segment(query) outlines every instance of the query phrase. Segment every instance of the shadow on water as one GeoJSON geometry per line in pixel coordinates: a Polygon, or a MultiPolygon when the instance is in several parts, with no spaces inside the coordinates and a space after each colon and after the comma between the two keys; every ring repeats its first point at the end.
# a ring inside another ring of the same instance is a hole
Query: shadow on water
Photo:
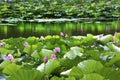
{"type": "Polygon", "coordinates": [[[19,23],[15,25],[0,25],[0,39],[12,37],[20,37],[20,36],[22,37],[37,36],[37,37],[49,35],[59,35],[60,32],[63,32],[69,35],[85,35],[89,33],[96,35],[101,34],[114,34],[115,30],[116,32],[120,32],[120,21],[114,21],[110,22],[98,22],[90,23],[88,22],[84,23],[76,22],[72,22],[56,23],[19,23]]]}

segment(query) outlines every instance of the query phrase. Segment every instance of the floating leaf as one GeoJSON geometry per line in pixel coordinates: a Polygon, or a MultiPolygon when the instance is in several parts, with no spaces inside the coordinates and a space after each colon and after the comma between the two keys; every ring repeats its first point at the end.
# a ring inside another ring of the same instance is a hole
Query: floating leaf
{"type": "Polygon", "coordinates": [[[51,54],[54,52],[52,50],[44,49],[42,49],[40,53],[40,54],[42,57],[43,58],[46,56],[48,56],[48,58],[51,58],[51,54]]]}
{"type": "Polygon", "coordinates": [[[104,80],[104,77],[96,73],[92,73],[92,74],[83,75],[85,76],[81,79],[79,80],[104,80]]]}
{"type": "Polygon", "coordinates": [[[64,58],[75,59],[78,55],[80,57],[84,54],[80,52],[83,52],[83,49],[79,47],[71,47],[71,50],[64,55],[64,58]]]}
{"type": "Polygon", "coordinates": [[[114,45],[115,44],[110,44],[112,45],[109,45],[110,49],[116,52],[119,52],[120,54],[120,48],[114,45]]]}
{"type": "Polygon", "coordinates": [[[69,75],[69,74],[71,70],[72,69],[59,73],[62,75],[69,75]]]}
{"type": "Polygon", "coordinates": [[[26,53],[31,54],[33,53],[31,52],[35,52],[34,51],[37,47],[37,45],[28,45],[30,46],[26,46],[23,51],[26,53]]]}
{"type": "Polygon", "coordinates": [[[119,80],[120,79],[120,75],[119,77],[120,73],[120,70],[116,70],[112,68],[108,67],[109,68],[105,67],[98,73],[101,74],[103,76],[104,76],[105,79],[110,80],[119,80]]]}
{"type": "Polygon", "coordinates": [[[0,53],[5,54],[7,54],[13,52],[13,50],[11,50],[4,48],[0,47],[0,53]]]}
{"type": "Polygon", "coordinates": [[[11,64],[11,61],[9,60],[4,60],[0,65],[0,70],[5,68],[7,65],[11,64]]]}
{"type": "Polygon", "coordinates": [[[14,63],[8,65],[3,69],[3,73],[10,75],[14,74],[14,72],[18,71],[21,67],[22,66],[17,65],[14,63]]]}
{"type": "Polygon", "coordinates": [[[79,67],[73,67],[69,74],[69,76],[73,76],[77,78],[83,78],[81,77],[85,74],[84,73],[79,67]]]}
{"type": "Polygon", "coordinates": [[[64,77],[60,77],[60,78],[55,76],[50,79],[51,80],[64,80],[64,77]]]}
{"type": "Polygon", "coordinates": [[[37,44],[39,40],[39,39],[33,36],[34,37],[30,37],[26,39],[26,43],[27,41],[30,45],[37,44]]]}
{"type": "Polygon", "coordinates": [[[102,37],[101,36],[100,41],[102,41],[103,43],[107,43],[111,41],[112,41],[112,35],[106,35],[102,37]]]}
{"type": "Polygon", "coordinates": [[[78,66],[82,71],[83,72],[86,74],[88,73],[97,72],[103,68],[103,66],[99,61],[91,60],[87,60],[80,62],[78,65],[78,66]]]}
{"type": "Polygon", "coordinates": [[[60,62],[57,60],[50,60],[45,64],[46,63],[42,63],[39,67],[38,65],[37,70],[41,71],[49,75],[51,73],[58,67],[60,66],[60,62]]]}
{"type": "Polygon", "coordinates": [[[44,74],[39,71],[35,70],[27,70],[21,69],[16,72],[13,72],[15,73],[11,76],[6,79],[8,80],[44,80],[43,76],[44,78],[44,74]]]}

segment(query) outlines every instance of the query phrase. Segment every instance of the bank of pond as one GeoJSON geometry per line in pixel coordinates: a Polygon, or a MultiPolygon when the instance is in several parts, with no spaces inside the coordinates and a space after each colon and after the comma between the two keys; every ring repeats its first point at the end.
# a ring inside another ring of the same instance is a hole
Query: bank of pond
{"type": "Polygon", "coordinates": [[[105,0],[80,0],[47,0],[27,0],[25,1],[21,0],[17,0],[14,2],[10,2],[8,1],[13,1],[15,0],[6,0],[7,2],[0,2],[0,19],[13,19],[28,20],[41,19],[58,18],[69,18],[67,19],[76,18],[120,18],[120,1],[118,0],[109,0],[111,1],[105,0]]]}

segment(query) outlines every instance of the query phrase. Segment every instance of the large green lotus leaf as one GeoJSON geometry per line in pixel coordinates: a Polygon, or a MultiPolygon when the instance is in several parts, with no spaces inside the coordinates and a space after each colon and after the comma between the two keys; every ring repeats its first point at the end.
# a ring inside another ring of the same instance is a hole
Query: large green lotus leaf
{"type": "Polygon", "coordinates": [[[29,45],[25,47],[23,51],[24,52],[30,54],[32,54],[33,51],[34,53],[34,51],[37,47],[37,45],[29,45]]]}
{"type": "Polygon", "coordinates": [[[40,64],[37,68],[37,70],[41,71],[42,72],[46,71],[45,70],[45,63],[40,64]]]}
{"type": "Polygon", "coordinates": [[[91,38],[95,37],[91,34],[87,34],[87,38],[89,39],[93,39],[91,38]]]}
{"type": "Polygon", "coordinates": [[[36,49],[39,53],[44,46],[44,43],[40,42],[38,44],[37,42],[37,47],[36,49]]]}
{"type": "Polygon", "coordinates": [[[44,38],[46,39],[51,39],[52,37],[53,36],[49,35],[44,38]]]}
{"type": "Polygon", "coordinates": [[[7,54],[13,52],[13,50],[5,49],[7,48],[0,47],[0,53],[5,54],[7,54]]]}
{"type": "Polygon", "coordinates": [[[83,53],[83,49],[79,47],[75,46],[77,47],[73,47],[69,48],[72,49],[64,55],[64,58],[75,59],[78,55],[80,58],[83,54],[82,51],[83,53]]]}
{"type": "Polygon", "coordinates": [[[76,80],[76,78],[74,77],[69,77],[64,80],[76,80]]]}
{"type": "Polygon", "coordinates": [[[82,77],[84,73],[79,67],[73,67],[69,74],[69,76],[73,76],[77,78],[82,78],[82,77]]]}
{"type": "Polygon", "coordinates": [[[60,62],[57,60],[49,60],[46,64],[44,63],[39,66],[38,66],[37,70],[38,70],[45,73],[49,75],[51,73],[58,67],[60,66],[60,62]]]}
{"type": "Polygon", "coordinates": [[[32,57],[36,58],[40,58],[41,57],[39,52],[36,50],[35,49],[31,55],[32,57]]]}
{"type": "Polygon", "coordinates": [[[77,66],[80,61],[82,61],[82,58],[78,57],[76,57],[76,58],[72,60],[67,58],[62,58],[58,61],[60,61],[60,65],[62,65],[58,68],[60,69],[56,71],[59,71],[59,73],[70,69],[75,66],[77,66]],[[72,63],[72,64],[71,65],[71,63],[72,63]]]}
{"type": "Polygon", "coordinates": [[[24,46],[23,48],[24,38],[20,37],[18,38],[12,38],[6,39],[3,41],[7,44],[4,46],[10,49],[14,49],[17,48],[21,50],[23,50],[24,46]]]}
{"type": "Polygon", "coordinates": [[[78,66],[82,71],[83,72],[86,74],[87,73],[97,72],[101,70],[103,67],[103,66],[99,61],[91,60],[87,60],[80,62],[78,65],[78,66]]]}
{"type": "Polygon", "coordinates": [[[60,78],[55,76],[50,79],[51,80],[65,80],[64,77],[60,77],[60,78]]]}
{"type": "Polygon", "coordinates": [[[100,54],[102,53],[98,50],[85,50],[84,56],[85,56],[89,58],[96,59],[94,60],[99,60],[100,58],[100,54]]]}
{"type": "Polygon", "coordinates": [[[119,77],[120,73],[120,70],[116,70],[112,68],[109,68],[105,67],[99,72],[100,75],[101,73],[102,77],[103,75],[106,80],[120,80],[120,75],[119,77]]]}
{"type": "Polygon", "coordinates": [[[71,36],[75,39],[80,39],[86,37],[84,36],[71,36]]]}
{"type": "Polygon", "coordinates": [[[20,57],[22,53],[21,54],[20,49],[17,49],[16,53],[14,53],[14,56],[19,57],[20,57]]]}
{"type": "Polygon", "coordinates": [[[58,35],[53,35],[53,38],[58,39],[61,37],[58,35]]]}
{"type": "Polygon", "coordinates": [[[112,40],[112,35],[107,35],[103,36],[101,39],[100,37],[100,41],[103,41],[101,42],[106,43],[112,40]]]}
{"type": "Polygon", "coordinates": [[[45,73],[48,74],[52,73],[56,68],[60,66],[60,62],[57,60],[50,60],[46,63],[45,68],[45,73]]]}
{"type": "Polygon", "coordinates": [[[61,47],[60,55],[62,55],[62,56],[67,52],[67,48],[65,44],[62,44],[61,47]]]}
{"type": "Polygon", "coordinates": [[[11,64],[11,61],[7,60],[4,60],[0,65],[0,70],[5,68],[7,65],[11,64]]]}
{"type": "Polygon", "coordinates": [[[115,65],[120,68],[120,60],[119,60],[115,62],[115,65]]]}
{"type": "Polygon", "coordinates": [[[51,50],[46,49],[42,49],[40,53],[39,54],[44,58],[45,56],[49,56],[47,57],[50,58],[52,53],[54,52],[51,50]]]}
{"type": "Polygon", "coordinates": [[[79,80],[104,80],[104,77],[96,73],[91,73],[93,74],[89,74],[83,75],[85,76],[81,79],[79,80]]]}
{"type": "Polygon", "coordinates": [[[86,37],[82,39],[81,40],[82,45],[87,46],[93,45],[95,41],[96,43],[97,39],[93,38],[94,36],[91,34],[87,34],[87,37],[86,37]]]}
{"type": "Polygon", "coordinates": [[[120,33],[117,33],[114,37],[115,42],[116,41],[120,40],[120,33]]]}
{"type": "Polygon", "coordinates": [[[3,69],[3,73],[10,75],[11,75],[15,72],[21,68],[21,66],[17,65],[14,63],[8,65],[3,69]]]}
{"type": "Polygon", "coordinates": [[[67,70],[60,73],[60,75],[63,75],[68,76],[72,69],[68,70],[67,70]]]}
{"type": "Polygon", "coordinates": [[[27,42],[31,45],[37,44],[39,42],[39,38],[37,38],[33,36],[34,37],[30,37],[26,39],[26,43],[27,42]]]}
{"type": "Polygon", "coordinates": [[[21,69],[16,72],[13,72],[15,73],[11,76],[6,79],[8,80],[44,80],[43,76],[44,78],[44,74],[39,71],[35,70],[27,70],[21,69]]]}
{"type": "Polygon", "coordinates": [[[112,44],[110,46],[109,44],[109,48],[113,51],[118,52],[120,53],[120,47],[118,47],[113,44],[112,44]]]}
{"type": "Polygon", "coordinates": [[[50,79],[51,80],[76,80],[75,77],[68,76],[70,77],[66,78],[62,77],[57,77],[55,76],[50,79]]]}

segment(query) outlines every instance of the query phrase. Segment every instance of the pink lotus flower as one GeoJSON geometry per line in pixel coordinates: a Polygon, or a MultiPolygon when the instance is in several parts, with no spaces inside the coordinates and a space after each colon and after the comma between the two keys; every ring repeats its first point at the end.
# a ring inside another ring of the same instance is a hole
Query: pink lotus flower
{"type": "Polygon", "coordinates": [[[28,42],[23,42],[25,43],[22,45],[27,46],[29,45],[28,42]]]}
{"type": "Polygon", "coordinates": [[[51,57],[52,60],[56,59],[56,55],[54,54],[52,54],[51,57]]]}
{"type": "Polygon", "coordinates": [[[4,46],[5,44],[5,42],[0,42],[0,46],[4,46]]]}
{"type": "Polygon", "coordinates": [[[64,33],[62,32],[60,32],[60,36],[64,36],[64,33]]]}
{"type": "Polygon", "coordinates": [[[10,60],[14,59],[13,58],[12,54],[7,54],[9,55],[5,56],[6,59],[10,60]]]}
{"type": "Polygon", "coordinates": [[[53,51],[57,53],[58,52],[59,53],[60,52],[60,48],[58,47],[54,48],[53,51]]]}
{"type": "Polygon", "coordinates": [[[45,56],[44,59],[44,63],[47,63],[48,61],[48,56],[45,56]]]}

